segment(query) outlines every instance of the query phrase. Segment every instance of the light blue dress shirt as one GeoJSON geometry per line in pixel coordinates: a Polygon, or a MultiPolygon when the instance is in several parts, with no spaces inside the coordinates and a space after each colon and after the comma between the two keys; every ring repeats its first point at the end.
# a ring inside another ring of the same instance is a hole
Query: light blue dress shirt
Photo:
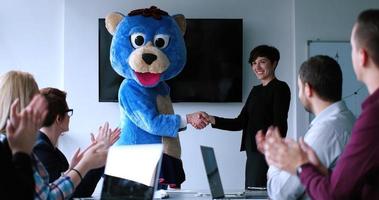
{"type": "MultiPolygon", "coordinates": [[[[348,109],[343,101],[339,101],[329,106],[316,116],[311,123],[307,132],[304,137],[305,142],[313,148],[321,162],[330,169],[334,167],[337,159],[342,152],[350,136],[355,119],[355,117],[352,112],[348,109]]],[[[300,179],[296,176],[272,166],[270,166],[268,172],[268,179],[267,188],[270,198],[275,200],[306,199],[310,199],[305,193],[305,188],[300,184],[300,179]]]]}

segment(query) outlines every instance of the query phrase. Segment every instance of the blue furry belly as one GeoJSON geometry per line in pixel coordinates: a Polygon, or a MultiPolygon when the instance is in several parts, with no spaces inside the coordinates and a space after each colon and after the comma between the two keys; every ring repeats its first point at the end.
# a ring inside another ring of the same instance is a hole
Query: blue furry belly
{"type": "Polygon", "coordinates": [[[143,144],[151,144],[162,143],[162,137],[158,135],[154,135],[149,133],[138,127],[129,121],[129,123],[125,123],[125,125],[120,127],[122,131],[121,130],[120,138],[117,142],[116,145],[122,145],[143,144]]]}

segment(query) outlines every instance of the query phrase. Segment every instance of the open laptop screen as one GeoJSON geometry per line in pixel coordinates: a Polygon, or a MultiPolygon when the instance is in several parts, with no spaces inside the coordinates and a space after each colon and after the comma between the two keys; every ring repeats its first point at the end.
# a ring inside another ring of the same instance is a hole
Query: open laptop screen
{"type": "Polygon", "coordinates": [[[224,197],[224,193],[218,168],[213,148],[205,146],[201,146],[201,150],[205,168],[211,192],[213,198],[222,198],[224,197]]]}
{"type": "Polygon", "coordinates": [[[212,198],[215,199],[224,199],[222,198],[229,199],[266,199],[268,198],[267,191],[265,188],[252,188],[248,190],[243,193],[238,193],[225,195],[224,192],[217,164],[214,150],[212,147],[202,146],[201,145],[201,150],[208,181],[211,192],[212,198]]]}
{"type": "Polygon", "coordinates": [[[114,146],[109,151],[105,171],[104,181],[102,190],[101,199],[107,200],[126,199],[132,199],[136,200],[141,199],[153,199],[154,191],[157,186],[160,166],[160,161],[162,153],[162,144],[149,144],[147,145],[136,145],[114,146]]]}

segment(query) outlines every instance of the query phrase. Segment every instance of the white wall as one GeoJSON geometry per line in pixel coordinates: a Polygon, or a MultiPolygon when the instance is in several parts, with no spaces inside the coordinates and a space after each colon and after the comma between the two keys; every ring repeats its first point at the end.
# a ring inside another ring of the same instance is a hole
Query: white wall
{"type": "MultiPolygon", "coordinates": [[[[107,120],[114,126],[118,125],[119,113],[117,103],[97,103],[98,65],[98,50],[97,21],[111,11],[118,11],[126,13],[132,9],[156,5],[172,14],[182,13],[189,18],[244,18],[244,38],[243,61],[244,65],[243,94],[245,100],[252,85],[258,83],[246,63],[249,52],[254,46],[265,43],[278,47],[282,57],[276,75],[291,86],[292,98],[289,119],[289,134],[296,135],[305,132],[308,115],[297,101],[296,88],[296,74],[298,67],[306,58],[306,41],[315,39],[328,40],[348,40],[351,28],[357,14],[365,8],[379,8],[379,1],[375,0],[256,0],[241,0],[237,1],[221,0],[162,0],[158,1],[106,0],[2,0],[0,8],[0,74],[12,69],[19,69],[33,73],[41,87],[51,86],[65,89],[68,93],[69,106],[75,109],[71,124],[71,130],[62,138],[60,146],[69,158],[76,147],[85,147],[89,141],[89,133],[96,130],[101,123],[107,120]]],[[[203,144],[215,147],[224,187],[228,189],[239,189],[243,187],[244,162],[245,155],[239,151],[241,133],[222,131],[210,128],[198,132],[190,127],[181,136],[183,151],[183,160],[187,178],[182,188],[191,189],[207,189],[206,179],[200,155],[199,145],[203,144]]],[[[175,111],[182,114],[199,110],[226,117],[236,117],[244,103],[179,103],[174,105],[175,111]]]]}
{"type": "MultiPolygon", "coordinates": [[[[362,0],[358,1],[350,0],[349,1],[343,0],[295,0],[295,33],[294,48],[295,54],[294,54],[296,70],[298,70],[302,62],[304,62],[307,58],[307,41],[310,40],[343,41],[349,41],[352,27],[358,14],[363,10],[370,8],[379,8],[379,0],[362,0]]],[[[296,106],[297,136],[303,135],[307,129],[308,121],[308,115],[297,98],[294,102],[296,106]]]]}
{"type": "Polygon", "coordinates": [[[2,0],[0,4],[0,70],[0,75],[12,69],[16,69],[26,71],[33,73],[40,87],[44,87],[51,86],[61,88],[63,87],[63,15],[64,1],[58,0],[34,0],[30,2],[25,0],[2,0]]]}
{"type": "MultiPolygon", "coordinates": [[[[171,14],[181,13],[190,18],[243,18],[244,31],[243,68],[243,95],[245,100],[253,84],[258,84],[247,63],[249,52],[254,46],[265,43],[277,46],[282,55],[277,72],[278,77],[292,85],[293,81],[291,45],[291,14],[293,10],[293,4],[284,1],[270,0],[259,0],[255,1],[243,0],[237,2],[226,0],[194,0],[190,1],[184,0],[139,1],[93,0],[65,0],[64,57],[65,64],[64,77],[64,87],[69,93],[68,99],[75,112],[71,122],[71,131],[63,139],[61,146],[68,153],[73,151],[72,144],[82,145],[84,141],[89,141],[88,133],[105,120],[109,120],[113,126],[117,125],[119,120],[118,103],[98,103],[98,18],[104,18],[108,12],[117,11],[127,14],[130,10],[155,5],[171,14]]],[[[238,151],[240,147],[241,132],[228,132],[210,128],[200,131],[190,127],[180,135],[182,143],[183,160],[186,173],[186,180],[182,187],[188,189],[208,189],[205,172],[202,162],[199,144],[214,146],[219,163],[224,189],[240,189],[244,187],[244,178],[245,154],[238,151]]],[[[177,113],[185,114],[203,109],[211,114],[227,117],[237,117],[242,107],[243,103],[178,103],[173,106],[177,113]]],[[[293,121],[290,117],[289,131],[293,130],[293,121]]],[[[294,115],[291,109],[290,116],[294,115]]]]}

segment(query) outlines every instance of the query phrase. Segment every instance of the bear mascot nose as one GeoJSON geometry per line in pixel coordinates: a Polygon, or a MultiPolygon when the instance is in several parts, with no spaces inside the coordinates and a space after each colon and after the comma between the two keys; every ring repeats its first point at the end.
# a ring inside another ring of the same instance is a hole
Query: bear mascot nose
{"type": "Polygon", "coordinates": [[[143,59],[145,63],[149,65],[157,59],[157,56],[153,54],[149,53],[146,53],[142,54],[142,59],[143,59]]]}

